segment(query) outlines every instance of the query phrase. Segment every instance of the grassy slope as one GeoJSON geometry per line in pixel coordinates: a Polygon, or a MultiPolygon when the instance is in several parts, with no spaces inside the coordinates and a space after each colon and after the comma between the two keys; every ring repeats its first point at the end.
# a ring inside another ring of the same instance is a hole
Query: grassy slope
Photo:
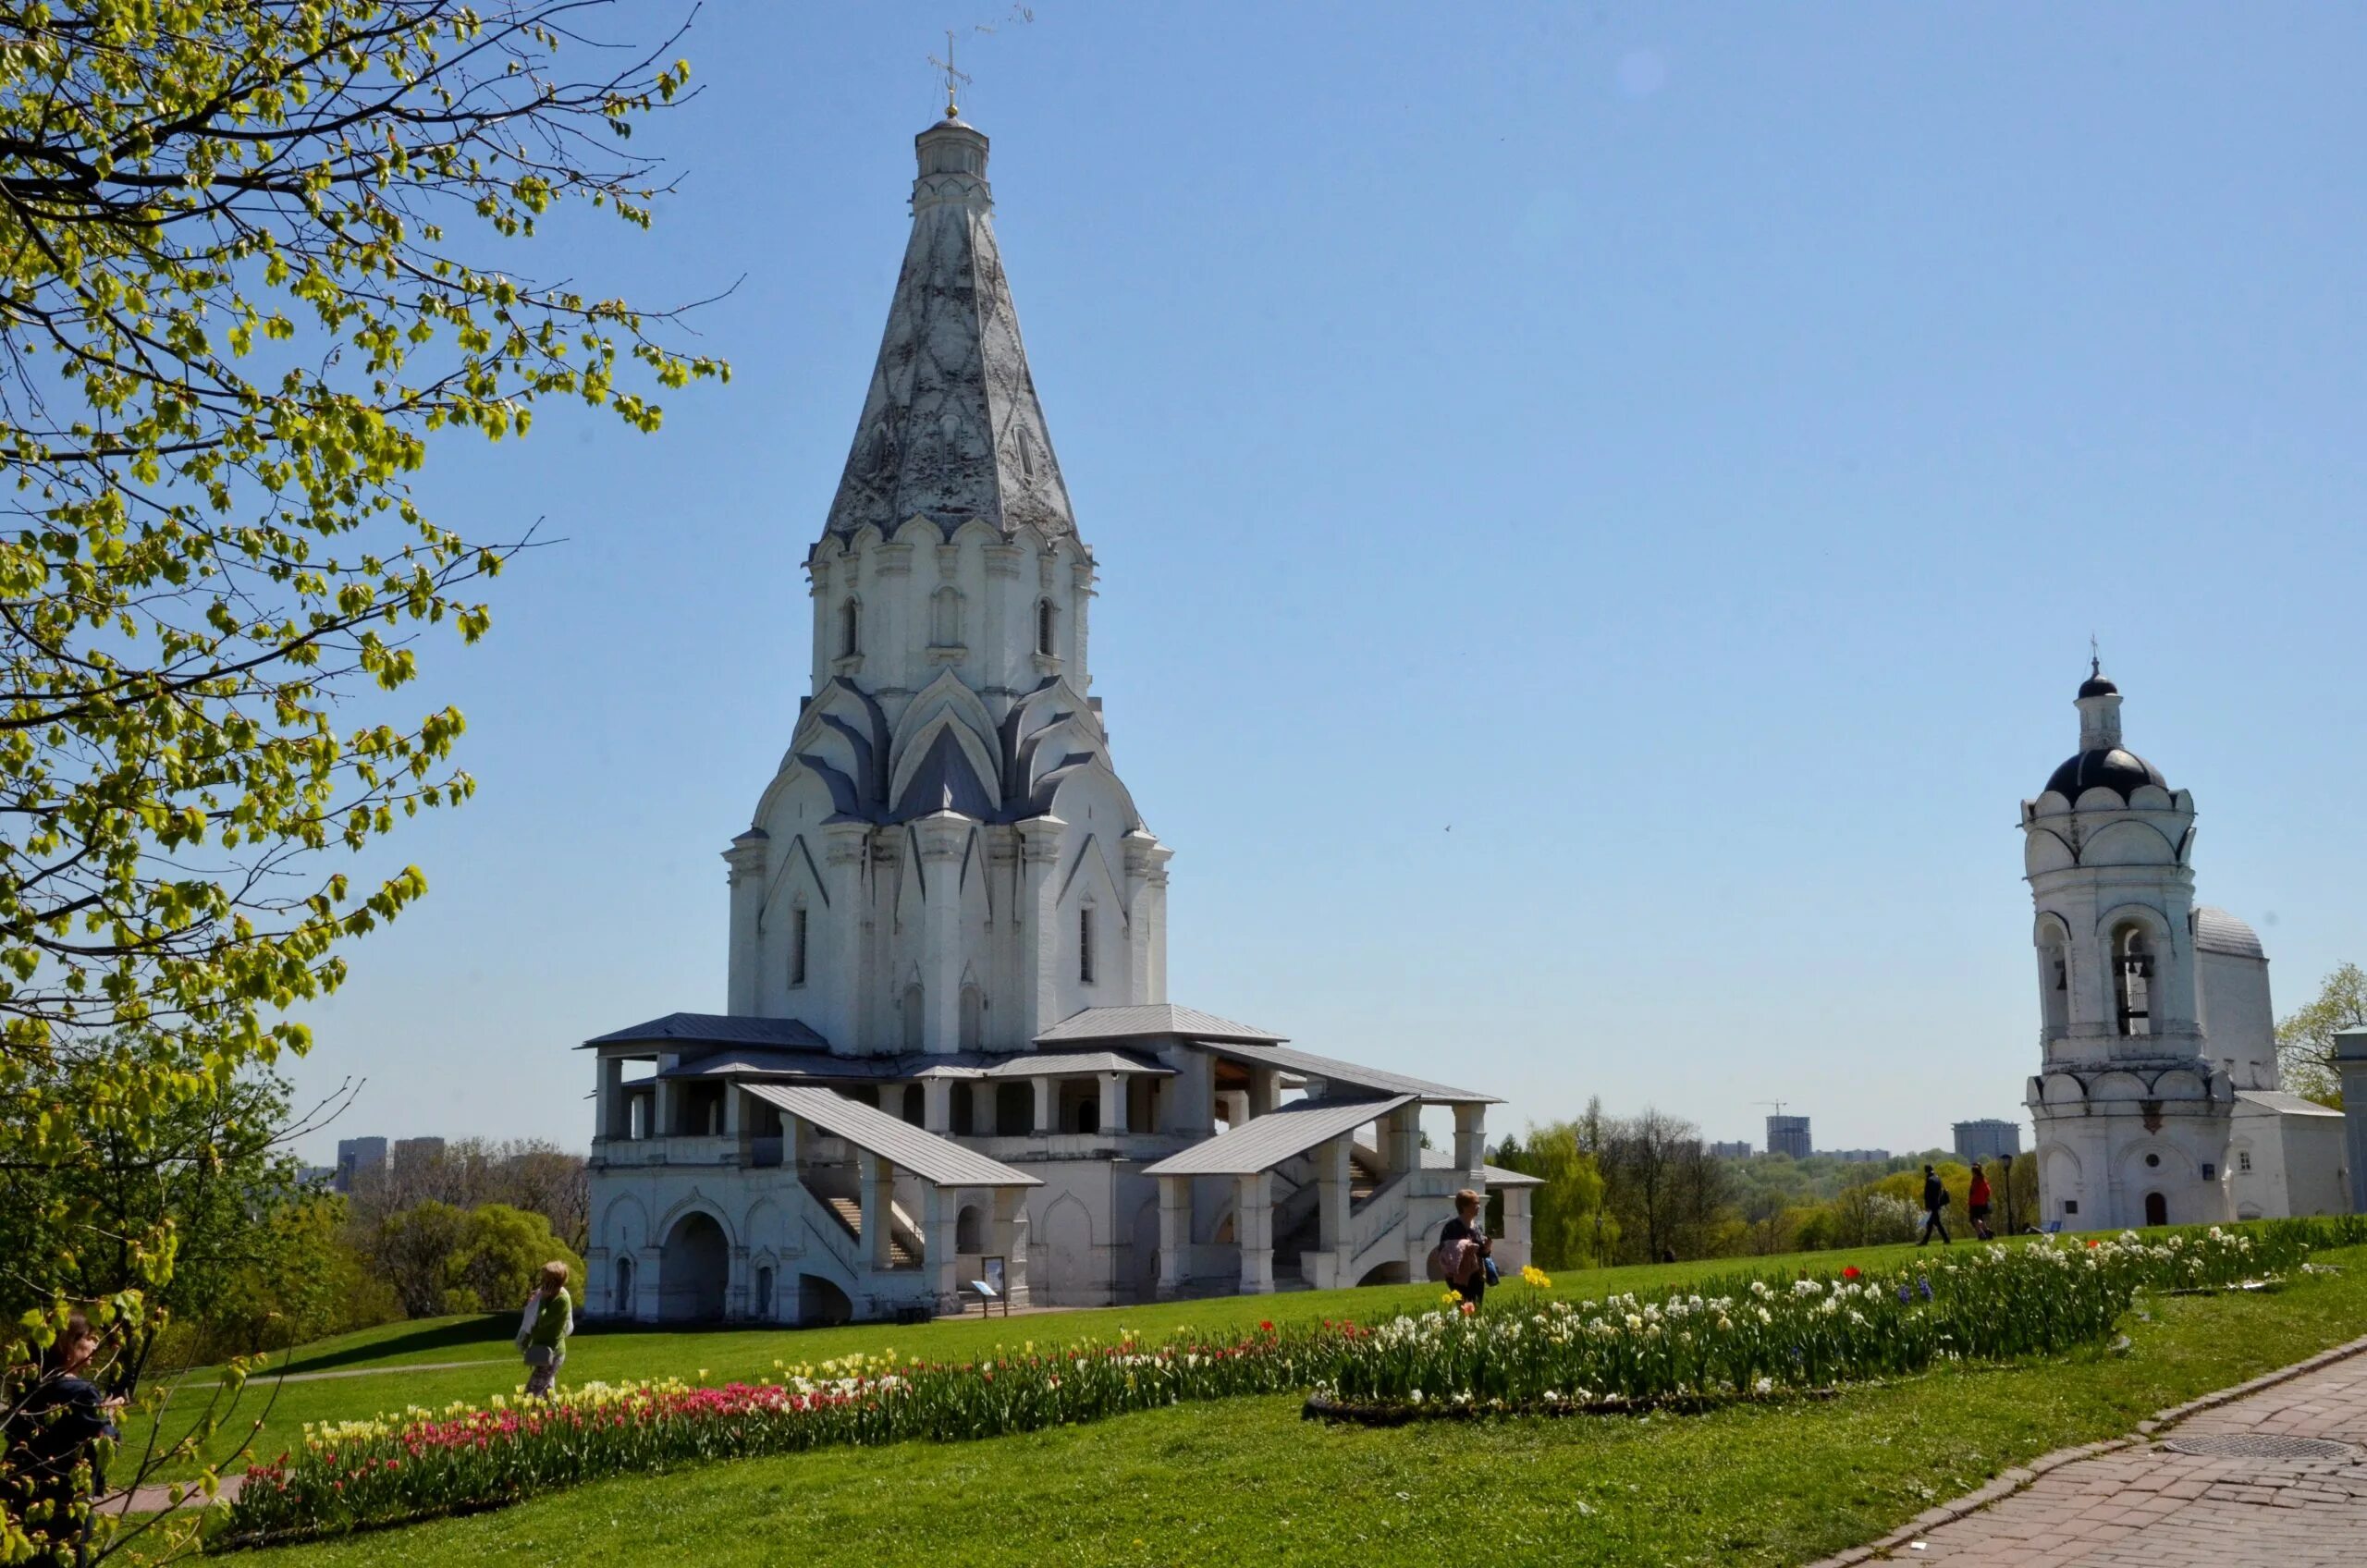
{"type": "MultiPolygon", "coordinates": [[[[1115,1338],[1122,1329],[1158,1339],[1185,1326],[1209,1330],[1331,1317],[1370,1322],[1434,1304],[1439,1287],[1420,1285],[1210,1300],[984,1319],[975,1317],[903,1327],[871,1324],[815,1330],[583,1331],[570,1340],[566,1383],[707,1373],[712,1381],[772,1375],[777,1362],[807,1362],[886,1348],[938,1360],[965,1360],[1005,1343],[1115,1338]]],[[[260,1378],[208,1448],[217,1464],[227,1460],[260,1417],[265,1424],[247,1456],[266,1459],[295,1443],[304,1423],[360,1418],[416,1404],[435,1408],[518,1390],[525,1374],[509,1341],[517,1318],[505,1314],[392,1325],[300,1348],[288,1362],[288,1372],[384,1370],[385,1376],[344,1377],[277,1386],[260,1378]],[[494,1364],[425,1371],[396,1371],[408,1365],[484,1360],[494,1364]]],[[[1901,1257],[1914,1249],[1895,1247],[1761,1259],[1732,1259],[1572,1273],[1561,1278],[1559,1293],[1595,1297],[1624,1291],[1648,1291],[1750,1269],[1786,1272],[1804,1266],[1821,1273],[1901,1257]]],[[[200,1374],[176,1401],[183,1415],[166,1423],[167,1434],[178,1434],[212,1388],[211,1378],[200,1374]]],[[[167,1479],[194,1474],[194,1465],[178,1465],[161,1474],[167,1479]]]]}
{"type": "Polygon", "coordinates": [[[1939,1375],[1821,1402],[1731,1409],[1704,1415],[1438,1424],[1383,1432],[1303,1423],[1294,1398],[1185,1406],[1083,1427],[982,1442],[826,1452],[606,1481],[501,1512],[257,1556],[257,1568],[370,1568],[409,1562],[535,1563],[594,1555],[614,1564],[863,1564],[944,1561],[967,1564],[1291,1562],[1356,1564],[1483,1561],[1577,1563],[1796,1563],[1870,1538],[2007,1466],[2060,1446],[2121,1433],[2154,1409],[2255,1375],[2367,1330],[2367,1248],[2332,1256],[2347,1271],[2265,1294],[2154,1301],[2131,1326],[2131,1353],[1939,1375]]]}

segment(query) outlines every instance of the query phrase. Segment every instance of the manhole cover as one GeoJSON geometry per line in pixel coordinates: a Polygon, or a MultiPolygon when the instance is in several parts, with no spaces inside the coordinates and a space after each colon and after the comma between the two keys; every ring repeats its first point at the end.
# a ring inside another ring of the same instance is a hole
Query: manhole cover
{"type": "Polygon", "coordinates": [[[2170,1439],[2161,1445],[2169,1451],[2193,1456],[2293,1461],[2343,1461],[2360,1456],[2360,1446],[2336,1440],[2262,1434],[2189,1435],[2170,1439]]]}

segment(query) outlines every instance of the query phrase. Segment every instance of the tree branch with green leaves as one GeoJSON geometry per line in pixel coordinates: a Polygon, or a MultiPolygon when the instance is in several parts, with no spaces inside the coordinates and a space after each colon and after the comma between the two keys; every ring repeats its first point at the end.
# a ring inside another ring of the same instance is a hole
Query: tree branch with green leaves
{"type": "MultiPolygon", "coordinates": [[[[653,43],[619,43],[596,32],[635,21],[609,0],[0,0],[0,453],[9,475],[0,541],[0,1163],[30,1169],[89,1142],[62,1133],[60,1120],[105,1121],[111,1158],[137,1165],[140,1141],[310,1038],[289,1013],[346,978],[345,944],[401,913],[427,887],[416,866],[358,881],[325,853],[374,847],[405,816],[464,801],[473,786],[454,758],[463,717],[440,704],[402,704],[432,638],[474,643],[490,624],[484,585],[530,539],[472,540],[428,514],[411,490],[437,435],[522,436],[546,400],[589,406],[639,432],[658,428],[664,394],[729,372],[722,361],[682,349],[681,308],[650,310],[519,265],[541,225],[571,205],[644,229],[672,177],[632,140],[651,116],[694,96],[677,49],[697,11],[672,14],[653,43]]],[[[171,1279],[175,1245],[171,1217],[116,1241],[124,1277],[95,1311],[120,1319],[171,1279]]],[[[65,1273],[28,1319],[8,1358],[18,1363],[55,1330],[65,1273]]]]}

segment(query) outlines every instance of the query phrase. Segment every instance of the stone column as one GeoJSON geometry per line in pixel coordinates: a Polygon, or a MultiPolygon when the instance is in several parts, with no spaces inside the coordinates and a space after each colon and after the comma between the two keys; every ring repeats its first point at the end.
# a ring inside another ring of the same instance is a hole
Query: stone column
{"type": "Polygon", "coordinates": [[[1027,663],[1026,653],[1032,648],[1033,622],[1022,618],[1026,629],[1023,640],[1012,640],[1007,631],[1013,601],[1020,592],[1018,585],[1024,551],[1021,545],[991,543],[984,547],[985,584],[983,660],[980,667],[988,688],[1007,696],[1033,686],[1032,670],[1024,680],[1020,674],[1027,663]]]}
{"type": "Polygon", "coordinates": [[[871,1268],[882,1270],[891,1268],[892,1192],[894,1167],[887,1159],[865,1150],[860,1155],[861,1241],[871,1268]]]}
{"type": "Polygon", "coordinates": [[[958,1313],[961,1307],[956,1243],[960,1194],[932,1182],[925,1182],[922,1193],[924,1251],[924,1262],[936,1299],[936,1309],[941,1313],[958,1313]]]}
{"type": "Polygon", "coordinates": [[[924,1130],[940,1136],[950,1135],[952,1124],[952,1094],[957,1086],[954,1081],[938,1076],[923,1079],[922,1083],[924,1096],[924,1130]]]}
{"type": "Polygon", "coordinates": [[[830,594],[830,563],[817,557],[808,563],[809,593],[812,607],[812,671],[811,692],[817,692],[830,675],[837,650],[836,644],[835,603],[830,594]]]}
{"type": "Polygon", "coordinates": [[[650,1129],[650,1137],[658,1138],[677,1136],[681,1089],[678,1082],[662,1076],[669,1060],[661,1056],[658,1064],[659,1074],[655,1081],[653,1113],[655,1125],[650,1129]]]}
{"type": "Polygon", "coordinates": [[[1091,559],[1081,553],[1071,564],[1071,598],[1073,625],[1070,637],[1072,666],[1070,673],[1072,683],[1079,692],[1088,692],[1091,685],[1087,655],[1088,646],[1089,601],[1096,595],[1094,568],[1091,559]]]}
{"type": "Polygon", "coordinates": [[[1020,1006],[1022,1047],[1061,1019],[1059,974],[1063,935],[1058,916],[1057,864],[1066,823],[1053,815],[1021,820],[1016,826],[1021,836],[1022,880],[1024,889],[1021,945],[1024,955],[1020,1006]]]}
{"type": "Polygon", "coordinates": [[[602,1056],[596,1062],[595,1095],[597,1135],[604,1139],[624,1139],[630,1137],[630,1107],[623,1091],[623,1059],[602,1056]]]}
{"type": "Polygon", "coordinates": [[[1037,1075],[1030,1080],[1034,1096],[1033,1132],[1038,1135],[1048,1135],[1057,1131],[1057,1080],[1048,1075],[1037,1075]]]}
{"type": "Polygon", "coordinates": [[[1254,1066],[1249,1069],[1250,1084],[1248,1116],[1255,1117],[1269,1114],[1279,1109],[1282,1073],[1278,1068],[1254,1066]]]}
{"type": "Polygon", "coordinates": [[[1245,1124],[1250,1118],[1251,1094],[1247,1091],[1220,1091],[1213,1096],[1220,1106],[1229,1129],[1237,1129],[1245,1124]]]}
{"type": "Polygon", "coordinates": [[[1007,1301],[1015,1308],[1029,1305],[1027,1273],[1027,1242],[1024,1210],[1025,1188],[1006,1187],[992,1189],[991,1249],[1006,1260],[1005,1292],[1007,1301]]]}
{"type": "Polygon", "coordinates": [[[1175,1072],[1162,1096],[1161,1123],[1158,1130],[1170,1134],[1200,1138],[1209,1135],[1214,1119],[1213,1062],[1206,1052],[1178,1045],[1160,1051],[1160,1061],[1175,1072]]]}
{"type": "Polygon", "coordinates": [[[863,631],[867,671],[877,682],[875,692],[882,699],[891,723],[901,715],[903,701],[913,695],[917,684],[915,645],[921,639],[914,628],[912,568],[913,545],[902,543],[882,543],[871,551],[872,591],[866,597],[865,609],[873,624],[863,631]]]}
{"type": "Polygon", "coordinates": [[[1389,1114],[1381,1122],[1382,1152],[1386,1158],[1388,1173],[1392,1177],[1417,1170],[1421,1168],[1419,1104],[1409,1104],[1389,1114]]]}
{"type": "Polygon", "coordinates": [[[972,1080],[964,1088],[972,1096],[973,1136],[1000,1136],[998,1118],[997,1081],[989,1079],[972,1080]]]}
{"type": "Polygon", "coordinates": [[[1351,1176],[1350,1145],[1353,1134],[1343,1134],[1321,1145],[1316,1152],[1317,1179],[1318,1182],[1318,1248],[1325,1254],[1335,1254],[1344,1245],[1350,1200],[1351,1176]]]}
{"type": "Polygon", "coordinates": [[[1115,1137],[1128,1132],[1126,1075],[1115,1072],[1106,1072],[1098,1075],[1099,1098],[1098,1124],[1100,1135],[1115,1137]]]}
{"type": "Polygon", "coordinates": [[[1161,916],[1167,876],[1165,867],[1173,853],[1147,831],[1137,828],[1123,839],[1128,941],[1128,997],[1147,1003],[1164,1000],[1164,946],[1161,916]]]}
{"type": "Polygon", "coordinates": [[[1235,1236],[1240,1253],[1240,1292],[1244,1294],[1270,1293],[1274,1288],[1271,1221],[1271,1173],[1262,1171],[1236,1177],[1235,1236]]]}
{"type": "Polygon", "coordinates": [[[1526,1186],[1511,1186],[1502,1189],[1503,1203],[1502,1235],[1498,1239],[1494,1253],[1500,1270],[1509,1276],[1532,1262],[1533,1218],[1531,1211],[1532,1189],[1526,1186]]]}
{"type": "Polygon", "coordinates": [[[1183,1293],[1188,1280],[1187,1266],[1192,1232],[1192,1177],[1165,1176],[1159,1178],[1160,1234],[1158,1295],[1160,1300],[1174,1300],[1183,1293]]]}
{"type": "Polygon", "coordinates": [[[950,809],[932,813],[916,825],[920,869],[925,888],[925,908],[922,912],[924,988],[923,1049],[932,1054],[948,1054],[959,1049],[961,977],[963,955],[960,926],[960,873],[974,820],[950,809]]]}
{"type": "Polygon", "coordinates": [[[1454,1152],[1457,1167],[1470,1182],[1476,1184],[1480,1180],[1485,1162],[1485,1106],[1480,1104],[1458,1104],[1453,1109],[1455,1123],[1455,1140],[1454,1152]]]}
{"type": "Polygon", "coordinates": [[[821,831],[829,896],[827,908],[809,912],[808,989],[800,995],[799,1014],[842,1050],[860,1053],[870,1050],[874,987],[870,974],[872,933],[866,881],[871,829],[862,822],[826,823],[821,831]]]}
{"type": "Polygon", "coordinates": [[[2344,1101],[2346,1123],[2346,1160],[2350,1207],[2353,1214],[2367,1214],[2367,1029],[2346,1031],[2336,1035],[2336,1060],[2344,1101]]]}
{"type": "Polygon", "coordinates": [[[762,911],[767,881],[768,837],[762,829],[752,828],[737,837],[723,856],[729,868],[730,918],[728,962],[728,1011],[737,1016],[762,1013],[762,911]]]}
{"type": "Polygon", "coordinates": [[[754,1166],[754,1134],[755,1107],[751,1096],[737,1084],[727,1082],[723,1086],[724,1107],[724,1133],[735,1143],[734,1156],[739,1166],[743,1169],[754,1166]]]}

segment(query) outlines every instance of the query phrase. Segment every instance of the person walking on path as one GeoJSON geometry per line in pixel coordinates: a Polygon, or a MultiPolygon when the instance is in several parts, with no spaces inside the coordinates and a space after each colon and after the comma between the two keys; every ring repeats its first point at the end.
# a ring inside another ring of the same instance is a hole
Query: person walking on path
{"type": "Polygon", "coordinates": [[[1928,1216],[1918,1246],[1927,1245],[1935,1230],[1944,1244],[1952,1244],[1952,1240],[1942,1218],[1942,1212],[1949,1198],[1932,1165],[1927,1164],[1924,1169],[1923,1206],[1928,1216]]]}
{"type": "Polygon", "coordinates": [[[1493,1244],[1479,1225],[1480,1198],[1477,1192],[1465,1188],[1454,1194],[1455,1216],[1445,1223],[1441,1233],[1441,1249],[1453,1248],[1463,1261],[1450,1278],[1451,1288],[1476,1310],[1483,1299],[1486,1288],[1485,1263],[1493,1244]]]}
{"type": "Polygon", "coordinates": [[[549,1398],[558,1368],[564,1363],[566,1340],[572,1330],[571,1297],[566,1287],[570,1269],[566,1262],[555,1261],[544,1265],[536,1289],[527,1300],[516,1339],[530,1371],[524,1393],[530,1398],[549,1398]]]}
{"type": "Polygon", "coordinates": [[[9,1495],[0,1500],[28,1532],[45,1543],[30,1561],[33,1568],[63,1568],[84,1562],[91,1498],[104,1486],[92,1449],[95,1439],[118,1436],[113,1414],[126,1403],[119,1397],[108,1397],[85,1376],[103,1343],[83,1312],[76,1309],[43,1356],[38,1375],[9,1410],[8,1457],[5,1467],[9,1495]]]}
{"type": "Polygon", "coordinates": [[[1971,1168],[1968,1204],[1968,1214],[1974,1234],[1982,1241],[1993,1239],[1988,1221],[1992,1209],[1992,1191],[1981,1166],[1976,1162],[1971,1168]]]}

